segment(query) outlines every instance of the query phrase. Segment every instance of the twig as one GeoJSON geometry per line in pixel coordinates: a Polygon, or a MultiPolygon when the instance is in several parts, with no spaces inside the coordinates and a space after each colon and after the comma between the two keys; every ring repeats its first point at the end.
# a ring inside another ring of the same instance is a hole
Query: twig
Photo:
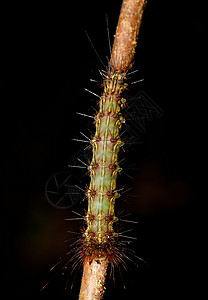
{"type": "Polygon", "coordinates": [[[114,41],[110,62],[110,70],[114,71],[116,70],[125,72],[131,67],[136,48],[138,35],[144,9],[147,0],[123,0],[115,36],[114,41]]]}
{"type": "Polygon", "coordinates": [[[87,257],[84,262],[84,269],[81,286],[79,299],[82,300],[98,300],[102,299],[102,298],[104,291],[105,278],[107,270],[108,262],[107,258],[105,258],[97,260],[93,260],[91,263],[87,257]]]}
{"type": "MultiPolygon", "coordinates": [[[[126,72],[131,68],[136,47],[137,43],[137,39],[141,22],[143,11],[147,0],[124,0],[121,9],[118,23],[117,27],[112,51],[109,66],[108,73],[111,74],[118,71],[120,74],[124,75],[120,77],[124,80],[126,72]]],[[[79,300],[102,300],[105,288],[104,286],[105,282],[105,277],[107,272],[108,262],[108,257],[105,253],[100,256],[86,256],[84,262],[83,273],[81,287],[80,291],[79,300]]]]}

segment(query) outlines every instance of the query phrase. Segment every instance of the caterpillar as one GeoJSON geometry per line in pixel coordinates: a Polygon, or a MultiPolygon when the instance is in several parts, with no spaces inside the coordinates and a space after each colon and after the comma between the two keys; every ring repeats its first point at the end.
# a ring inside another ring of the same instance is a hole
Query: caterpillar
{"type": "Polygon", "coordinates": [[[87,167],[90,178],[90,183],[85,193],[88,203],[87,211],[85,216],[80,215],[82,220],[85,219],[85,226],[81,230],[81,237],[70,246],[77,245],[67,253],[74,253],[70,261],[74,261],[72,267],[73,271],[78,265],[83,265],[83,273],[79,297],[79,300],[102,299],[104,291],[105,278],[109,262],[111,267],[111,273],[114,277],[114,272],[115,266],[122,264],[126,269],[126,260],[132,261],[128,256],[128,253],[134,253],[126,248],[128,241],[121,239],[128,237],[115,230],[115,224],[119,219],[115,213],[115,207],[116,199],[119,198],[121,189],[117,189],[117,175],[123,170],[119,165],[118,157],[119,151],[124,145],[121,136],[121,130],[125,120],[122,111],[126,106],[126,101],[124,94],[128,87],[127,83],[131,68],[137,42],[138,33],[146,0],[124,0],[122,5],[118,24],[111,54],[111,58],[106,71],[100,71],[103,79],[102,87],[103,91],[98,102],[98,110],[94,118],[95,132],[89,140],[92,151],[92,159],[87,167]]]}
{"type": "Polygon", "coordinates": [[[118,163],[118,151],[123,144],[119,135],[119,130],[125,121],[121,113],[122,105],[123,107],[125,101],[122,97],[122,93],[125,88],[124,79],[127,74],[116,71],[106,74],[104,82],[104,92],[100,99],[99,107],[99,111],[96,117],[96,131],[94,136],[91,141],[93,152],[92,160],[89,167],[91,180],[87,193],[88,199],[88,209],[86,217],[87,224],[87,228],[83,236],[83,244],[81,248],[81,254],[85,257],[86,255],[92,258],[99,258],[105,255],[111,260],[115,259],[114,255],[116,250],[114,246],[116,233],[114,231],[113,224],[116,219],[115,212],[115,200],[120,196],[116,188],[116,183],[117,175],[121,170],[118,163]]]}

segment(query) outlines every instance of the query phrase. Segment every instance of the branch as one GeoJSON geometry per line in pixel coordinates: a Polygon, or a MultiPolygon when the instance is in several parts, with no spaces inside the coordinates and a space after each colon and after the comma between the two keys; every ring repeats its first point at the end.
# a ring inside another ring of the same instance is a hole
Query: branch
{"type": "Polygon", "coordinates": [[[79,298],[79,300],[98,300],[102,299],[102,298],[104,291],[105,278],[107,270],[108,262],[107,258],[92,260],[92,263],[87,257],[84,262],[84,268],[81,286],[79,298]]]}
{"type": "Polygon", "coordinates": [[[135,49],[137,44],[137,40],[141,23],[143,13],[146,2],[146,0],[123,0],[123,3],[121,9],[118,23],[115,36],[111,57],[110,64],[110,71],[119,71],[124,72],[130,68],[132,64],[135,52],[135,49]]]}
{"type": "MultiPolygon", "coordinates": [[[[137,44],[137,39],[141,22],[143,12],[146,0],[124,0],[121,9],[118,23],[115,36],[111,57],[109,65],[109,74],[112,74],[116,71],[125,74],[132,65],[133,58],[135,53],[135,49],[137,44]]],[[[90,255],[85,257],[84,261],[83,274],[79,298],[79,300],[102,300],[104,291],[105,277],[107,272],[108,262],[108,254],[103,251],[93,250],[90,255]],[[99,255],[95,254],[99,252],[99,255]]],[[[97,245],[98,249],[101,248],[102,250],[102,245],[97,245]]],[[[109,76],[109,81],[111,77],[114,81],[113,76],[109,76]]],[[[108,83],[108,87],[110,87],[112,83],[108,83]]],[[[122,79],[126,76],[121,76],[122,79]]],[[[99,127],[99,124],[95,125],[99,127]]],[[[119,84],[122,85],[121,81],[119,84]]],[[[86,253],[90,251],[87,250],[86,253]]]]}

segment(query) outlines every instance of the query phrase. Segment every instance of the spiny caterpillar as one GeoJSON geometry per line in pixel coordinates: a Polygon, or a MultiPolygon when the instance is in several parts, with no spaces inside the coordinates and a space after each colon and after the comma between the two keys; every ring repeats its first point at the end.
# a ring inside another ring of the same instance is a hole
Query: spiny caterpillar
{"type": "Polygon", "coordinates": [[[99,108],[95,118],[95,134],[88,140],[92,148],[92,158],[90,163],[87,167],[90,175],[90,182],[86,194],[88,202],[87,214],[84,217],[77,213],[82,218],[73,218],[76,219],[84,219],[87,225],[82,231],[81,237],[70,245],[70,247],[75,246],[69,250],[66,256],[70,253],[74,253],[62,269],[67,268],[68,263],[73,261],[72,269],[72,273],[78,265],[83,265],[83,273],[79,297],[80,300],[102,299],[104,291],[105,278],[109,261],[111,266],[111,273],[114,279],[114,268],[120,264],[126,269],[126,261],[132,261],[128,254],[132,254],[137,257],[134,252],[126,247],[129,242],[122,238],[133,239],[122,234],[127,231],[119,232],[115,230],[114,223],[119,220],[115,214],[115,203],[121,189],[117,189],[116,184],[118,174],[121,170],[118,160],[118,156],[119,150],[124,144],[121,138],[121,128],[125,120],[122,114],[122,110],[125,106],[124,92],[127,87],[127,77],[132,66],[135,49],[143,12],[147,0],[123,0],[109,64],[106,70],[100,72],[103,78],[102,86],[103,90],[102,94],[99,98],[99,108]]]}
{"type": "MultiPolygon", "coordinates": [[[[118,173],[122,171],[119,165],[118,157],[119,149],[125,144],[121,139],[121,128],[125,121],[121,110],[126,107],[126,101],[124,97],[124,92],[128,86],[127,81],[129,75],[136,71],[129,72],[132,67],[136,44],[144,8],[147,0],[123,0],[109,64],[105,71],[99,71],[103,79],[102,85],[103,91],[98,103],[99,107],[94,117],[95,133],[91,138],[83,142],[90,142],[92,150],[92,159],[88,166],[80,159],[76,159],[83,164],[87,167],[90,177],[90,182],[86,192],[81,188],[76,185],[75,187],[85,193],[88,203],[87,214],[84,216],[74,211],[79,217],[65,220],[84,220],[87,226],[79,232],[67,231],[76,234],[81,237],[70,245],[71,249],[66,254],[65,258],[60,258],[59,262],[50,269],[52,270],[60,263],[64,263],[62,270],[67,269],[70,262],[74,262],[70,268],[72,274],[77,266],[83,265],[83,273],[79,297],[79,300],[83,300],[102,299],[104,291],[105,277],[107,273],[107,269],[109,262],[111,267],[111,274],[114,280],[114,272],[115,266],[121,265],[127,270],[127,261],[134,262],[130,257],[138,258],[132,250],[128,249],[129,239],[135,239],[123,234],[131,230],[119,231],[115,230],[115,222],[119,220],[128,222],[137,223],[138,222],[128,220],[120,219],[115,215],[115,205],[116,199],[120,196],[119,192],[124,188],[117,189],[116,185],[118,173]],[[73,253],[71,259],[68,259],[68,255],[73,253]]],[[[57,190],[58,184],[55,175],[54,178],[57,190]]],[[[57,205],[62,201],[63,197],[61,197],[56,204],[57,205]]],[[[68,178],[60,185],[65,185],[68,178]]],[[[43,289],[49,284],[47,282],[43,289]]]]}
{"type": "Polygon", "coordinates": [[[106,256],[112,261],[118,259],[117,251],[115,247],[115,242],[116,234],[114,231],[113,224],[116,219],[115,212],[115,201],[119,194],[116,188],[116,181],[118,172],[122,170],[121,169],[118,164],[118,152],[123,143],[119,136],[119,131],[122,125],[125,121],[121,114],[121,110],[124,104],[125,100],[122,96],[122,93],[126,86],[124,80],[127,74],[116,71],[106,74],[104,82],[104,92],[100,98],[99,111],[96,117],[96,131],[94,136],[91,141],[93,151],[93,155],[91,163],[89,167],[91,180],[87,194],[88,196],[88,209],[86,217],[87,224],[87,228],[84,234],[81,249],[81,254],[84,256],[91,256],[91,258],[99,258],[106,256]]]}

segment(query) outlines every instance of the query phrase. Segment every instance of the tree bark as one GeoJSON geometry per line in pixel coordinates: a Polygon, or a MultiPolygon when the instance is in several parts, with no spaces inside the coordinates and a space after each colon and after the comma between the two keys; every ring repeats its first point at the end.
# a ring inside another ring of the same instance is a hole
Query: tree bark
{"type": "Polygon", "coordinates": [[[121,9],[118,23],[114,40],[113,48],[112,50],[110,64],[110,71],[118,71],[125,72],[131,67],[133,60],[137,43],[137,40],[141,23],[143,13],[146,2],[146,0],[123,0],[123,3],[121,9]]]}
{"type": "MultiPolygon", "coordinates": [[[[115,72],[118,72],[124,75],[120,77],[125,79],[125,73],[131,68],[135,51],[140,26],[143,12],[146,0],[123,0],[116,32],[110,61],[108,71],[109,75],[115,72]]],[[[105,254],[101,257],[92,256],[88,257],[87,255],[84,261],[83,272],[81,287],[79,296],[79,300],[102,300],[105,287],[105,277],[107,272],[108,262],[108,258],[105,254]]]]}
{"type": "Polygon", "coordinates": [[[99,259],[95,259],[90,262],[90,259],[86,258],[84,262],[84,268],[81,286],[79,298],[79,300],[98,300],[102,299],[105,287],[104,288],[105,282],[105,278],[107,270],[108,262],[107,258],[99,259]]]}

